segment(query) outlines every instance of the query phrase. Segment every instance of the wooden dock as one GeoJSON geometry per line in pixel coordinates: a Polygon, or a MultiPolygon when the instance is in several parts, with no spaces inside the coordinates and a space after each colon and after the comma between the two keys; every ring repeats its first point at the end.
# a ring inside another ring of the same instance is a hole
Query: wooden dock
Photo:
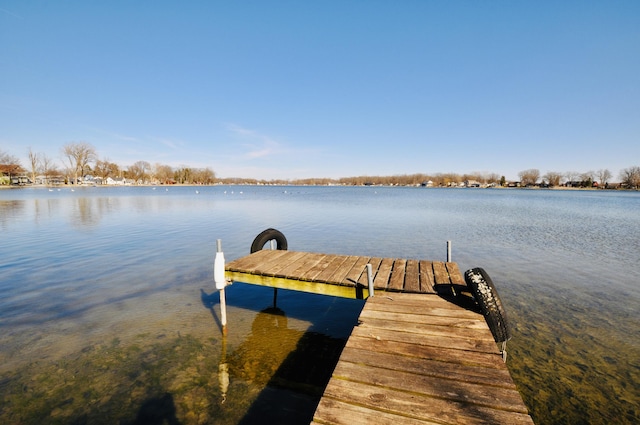
{"type": "Polygon", "coordinates": [[[372,264],[374,291],[387,291],[413,293],[435,294],[443,288],[447,290],[453,285],[466,285],[456,263],[444,262],[325,254],[304,252],[277,250],[261,250],[226,264],[226,277],[233,281],[320,294],[363,299],[368,297],[368,283],[365,265],[372,264]]]}
{"type": "Polygon", "coordinates": [[[241,282],[354,298],[367,296],[366,263],[373,264],[375,295],[368,298],[359,318],[359,325],[354,328],[314,414],[313,424],[363,424],[534,424],[518,392],[483,316],[468,304],[468,300],[437,295],[446,287],[465,284],[456,263],[332,255],[287,251],[263,250],[229,263],[226,268],[226,277],[241,282]]]}

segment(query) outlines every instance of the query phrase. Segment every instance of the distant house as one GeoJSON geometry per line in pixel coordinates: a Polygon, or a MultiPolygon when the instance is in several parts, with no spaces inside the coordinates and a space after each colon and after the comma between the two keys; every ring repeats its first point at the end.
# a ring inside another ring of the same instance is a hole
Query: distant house
{"type": "Polygon", "coordinates": [[[429,180],[427,181],[425,181],[421,183],[421,186],[424,187],[433,187],[433,181],[429,180]]]}
{"type": "Polygon", "coordinates": [[[465,180],[464,182],[464,186],[467,187],[480,187],[480,182],[479,182],[475,180],[465,180]]]}
{"type": "Polygon", "coordinates": [[[114,178],[110,177],[106,177],[108,178],[104,180],[104,184],[109,185],[117,185],[117,186],[129,184],[125,178],[121,177],[114,178]]]}
{"type": "Polygon", "coordinates": [[[33,182],[26,176],[12,176],[11,179],[10,183],[13,185],[21,185],[32,184],[33,182]]]}
{"type": "Polygon", "coordinates": [[[48,176],[42,175],[38,175],[35,179],[35,184],[40,185],[60,185],[64,183],[64,177],[60,175],[54,175],[48,176]]]}

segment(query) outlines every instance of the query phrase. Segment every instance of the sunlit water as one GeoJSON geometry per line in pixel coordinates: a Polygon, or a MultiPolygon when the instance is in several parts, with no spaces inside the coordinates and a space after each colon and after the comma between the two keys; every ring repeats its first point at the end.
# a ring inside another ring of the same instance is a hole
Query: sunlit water
{"type": "Polygon", "coordinates": [[[221,337],[218,294],[214,290],[212,262],[219,238],[228,261],[246,255],[255,235],[271,226],[285,233],[291,250],[387,257],[445,260],[447,239],[452,241],[453,258],[463,270],[478,266],[487,269],[498,289],[514,329],[507,363],[536,423],[638,423],[640,413],[640,194],[626,192],[350,187],[292,187],[218,186],[206,187],[146,187],[0,190],[0,423],[308,423],[333,366],[359,314],[363,302],[280,290],[275,308],[272,289],[236,283],[227,289],[229,337],[221,337]]]}

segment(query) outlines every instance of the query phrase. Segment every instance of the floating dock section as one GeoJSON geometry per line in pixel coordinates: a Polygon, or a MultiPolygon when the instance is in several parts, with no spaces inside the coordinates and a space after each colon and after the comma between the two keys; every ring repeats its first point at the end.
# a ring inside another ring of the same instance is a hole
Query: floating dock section
{"type": "Polygon", "coordinates": [[[262,250],[226,264],[226,277],[235,281],[322,294],[367,299],[359,318],[359,325],[354,328],[314,414],[314,424],[504,424],[534,424],[518,392],[483,316],[469,304],[469,299],[438,294],[451,294],[450,289],[464,285],[464,280],[456,263],[322,254],[290,251],[262,250]],[[371,264],[374,287],[374,297],[368,294],[367,264],[371,264]]]}

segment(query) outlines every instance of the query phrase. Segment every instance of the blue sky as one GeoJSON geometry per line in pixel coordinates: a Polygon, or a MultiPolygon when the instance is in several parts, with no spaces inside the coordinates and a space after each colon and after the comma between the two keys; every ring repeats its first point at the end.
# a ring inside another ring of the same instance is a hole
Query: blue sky
{"type": "Polygon", "coordinates": [[[26,167],[28,147],[59,161],[64,143],[84,141],[96,147],[99,157],[126,166],[140,160],[174,166],[211,167],[218,176],[276,179],[453,172],[490,172],[516,179],[519,171],[535,167],[542,171],[585,171],[609,168],[616,178],[620,169],[640,164],[640,1],[189,1],[0,1],[0,150],[19,157],[26,167]]]}

